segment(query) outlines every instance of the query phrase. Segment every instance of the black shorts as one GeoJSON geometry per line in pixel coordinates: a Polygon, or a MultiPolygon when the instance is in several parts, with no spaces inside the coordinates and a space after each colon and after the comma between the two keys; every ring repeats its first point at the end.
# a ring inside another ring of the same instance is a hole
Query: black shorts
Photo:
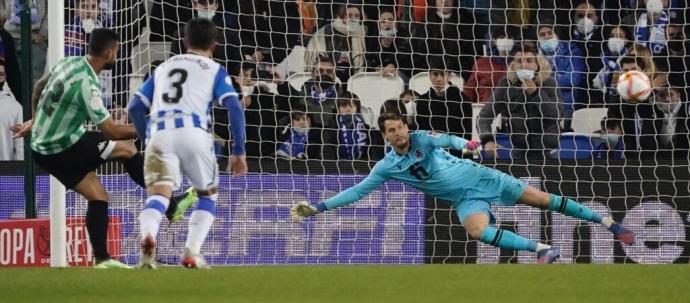
{"type": "Polygon", "coordinates": [[[115,147],[115,141],[108,140],[101,132],[93,131],[87,131],[76,143],[64,151],[54,154],[48,155],[44,155],[34,151],[32,153],[33,157],[41,168],[45,169],[49,173],[57,178],[66,188],[73,189],[78,183],[82,181],[87,174],[93,171],[107,160],[115,147]]]}

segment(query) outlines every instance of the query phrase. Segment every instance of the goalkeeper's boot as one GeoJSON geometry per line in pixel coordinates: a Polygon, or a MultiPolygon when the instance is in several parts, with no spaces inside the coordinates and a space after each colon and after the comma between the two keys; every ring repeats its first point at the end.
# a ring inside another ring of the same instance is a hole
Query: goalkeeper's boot
{"type": "Polygon", "coordinates": [[[615,223],[612,223],[609,229],[614,235],[614,237],[623,243],[629,245],[631,245],[635,243],[636,239],[635,233],[625,227],[619,223],[613,222],[615,223]]]}
{"type": "Polygon", "coordinates": [[[94,264],[94,268],[99,269],[114,269],[112,268],[121,269],[131,269],[131,267],[114,259],[110,258],[101,261],[97,261],[95,265],[94,264]]]}
{"type": "Polygon", "coordinates": [[[538,256],[537,263],[540,264],[548,264],[552,263],[556,261],[560,258],[560,251],[558,248],[552,247],[547,249],[543,249],[538,252],[538,256]]]}
{"type": "Polygon", "coordinates": [[[191,252],[188,248],[184,248],[184,253],[182,257],[181,265],[186,268],[197,269],[209,269],[211,268],[207,263],[204,258],[201,254],[195,254],[191,252]]]}
{"type": "Polygon", "coordinates": [[[182,219],[186,210],[193,206],[197,199],[197,194],[194,188],[190,187],[182,196],[176,197],[172,197],[170,200],[170,204],[165,214],[169,221],[172,223],[179,221],[182,219]]]}
{"type": "Polygon", "coordinates": [[[142,240],[141,245],[140,261],[138,267],[142,269],[157,269],[156,258],[156,244],[154,239],[152,235],[148,235],[142,240]]]}

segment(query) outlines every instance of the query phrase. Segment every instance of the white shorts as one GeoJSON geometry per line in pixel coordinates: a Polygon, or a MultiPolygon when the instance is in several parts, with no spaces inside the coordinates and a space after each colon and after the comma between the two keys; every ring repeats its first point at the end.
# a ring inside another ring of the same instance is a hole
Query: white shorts
{"type": "Polygon", "coordinates": [[[149,138],[145,152],[144,171],[146,186],[159,185],[169,185],[175,190],[179,189],[182,179],[182,174],[186,175],[193,188],[204,191],[216,187],[218,183],[218,166],[215,155],[213,138],[211,134],[199,128],[179,128],[157,131],[149,138]]]}

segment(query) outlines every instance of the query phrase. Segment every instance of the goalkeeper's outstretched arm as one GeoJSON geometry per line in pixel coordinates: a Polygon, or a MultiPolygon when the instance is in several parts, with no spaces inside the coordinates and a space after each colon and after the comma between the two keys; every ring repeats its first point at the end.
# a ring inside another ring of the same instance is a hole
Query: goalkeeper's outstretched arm
{"type": "Polygon", "coordinates": [[[328,210],[348,205],[356,202],[378,187],[388,179],[383,171],[380,167],[379,162],[368,176],[363,180],[354,186],[341,192],[335,196],[315,205],[310,205],[307,201],[302,201],[294,205],[291,210],[291,215],[294,220],[300,222],[306,218],[315,214],[328,210]]]}

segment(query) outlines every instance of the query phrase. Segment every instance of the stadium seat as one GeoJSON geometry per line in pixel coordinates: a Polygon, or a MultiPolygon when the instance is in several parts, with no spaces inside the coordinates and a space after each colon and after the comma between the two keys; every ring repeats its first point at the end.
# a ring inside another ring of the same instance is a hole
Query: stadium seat
{"type": "MultiPolygon", "coordinates": [[[[409,81],[409,88],[419,94],[425,94],[430,89],[431,85],[428,72],[421,72],[412,76],[409,81]]],[[[453,73],[451,75],[450,81],[452,85],[458,87],[462,91],[464,86],[464,82],[463,78],[453,73]]]]}
{"type": "Polygon", "coordinates": [[[311,73],[307,72],[296,72],[287,77],[286,80],[293,88],[297,90],[301,90],[304,83],[308,81],[311,77],[311,73]]]}
{"type": "Polygon", "coordinates": [[[596,145],[592,137],[587,134],[582,134],[569,132],[561,134],[560,141],[560,147],[557,153],[559,159],[588,159],[592,157],[593,150],[595,149],[596,145]]]}
{"type": "Polygon", "coordinates": [[[160,60],[162,61],[166,59],[171,50],[171,42],[142,42],[132,48],[132,58],[131,62],[132,66],[132,73],[143,76],[150,72],[150,64],[155,61],[160,60]]]}
{"type": "MultiPolygon", "coordinates": [[[[480,103],[473,103],[472,106],[472,139],[479,140],[477,118],[481,110],[484,106],[486,104],[480,103]]],[[[499,128],[500,126],[501,116],[499,113],[494,119],[492,123],[491,128],[492,132],[499,128]]]]}
{"type": "Polygon", "coordinates": [[[591,134],[596,131],[601,129],[600,124],[601,120],[606,116],[607,112],[607,108],[584,108],[574,111],[572,118],[572,126],[574,133],[583,134],[591,134]]]}
{"type": "Polygon", "coordinates": [[[285,59],[274,67],[274,71],[284,77],[288,77],[294,73],[299,73],[304,71],[304,55],[306,48],[303,46],[298,45],[293,47],[292,51],[289,54],[285,59]]]}
{"type": "MultiPolygon", "coordinates": [[[[354,75],[349,78],[347,85],[348,90],[358,96],[363,107],[368,107],[374,112],[374,122],[378,118],[380,109],[383,103],[389,99],[398,99],[400,95],[404,90],[404,81],[399,77],[384,77],[376,72],[362,72],[354,75]]],[[[378,128],[377,124],[372,127],[378,128]]]]}

